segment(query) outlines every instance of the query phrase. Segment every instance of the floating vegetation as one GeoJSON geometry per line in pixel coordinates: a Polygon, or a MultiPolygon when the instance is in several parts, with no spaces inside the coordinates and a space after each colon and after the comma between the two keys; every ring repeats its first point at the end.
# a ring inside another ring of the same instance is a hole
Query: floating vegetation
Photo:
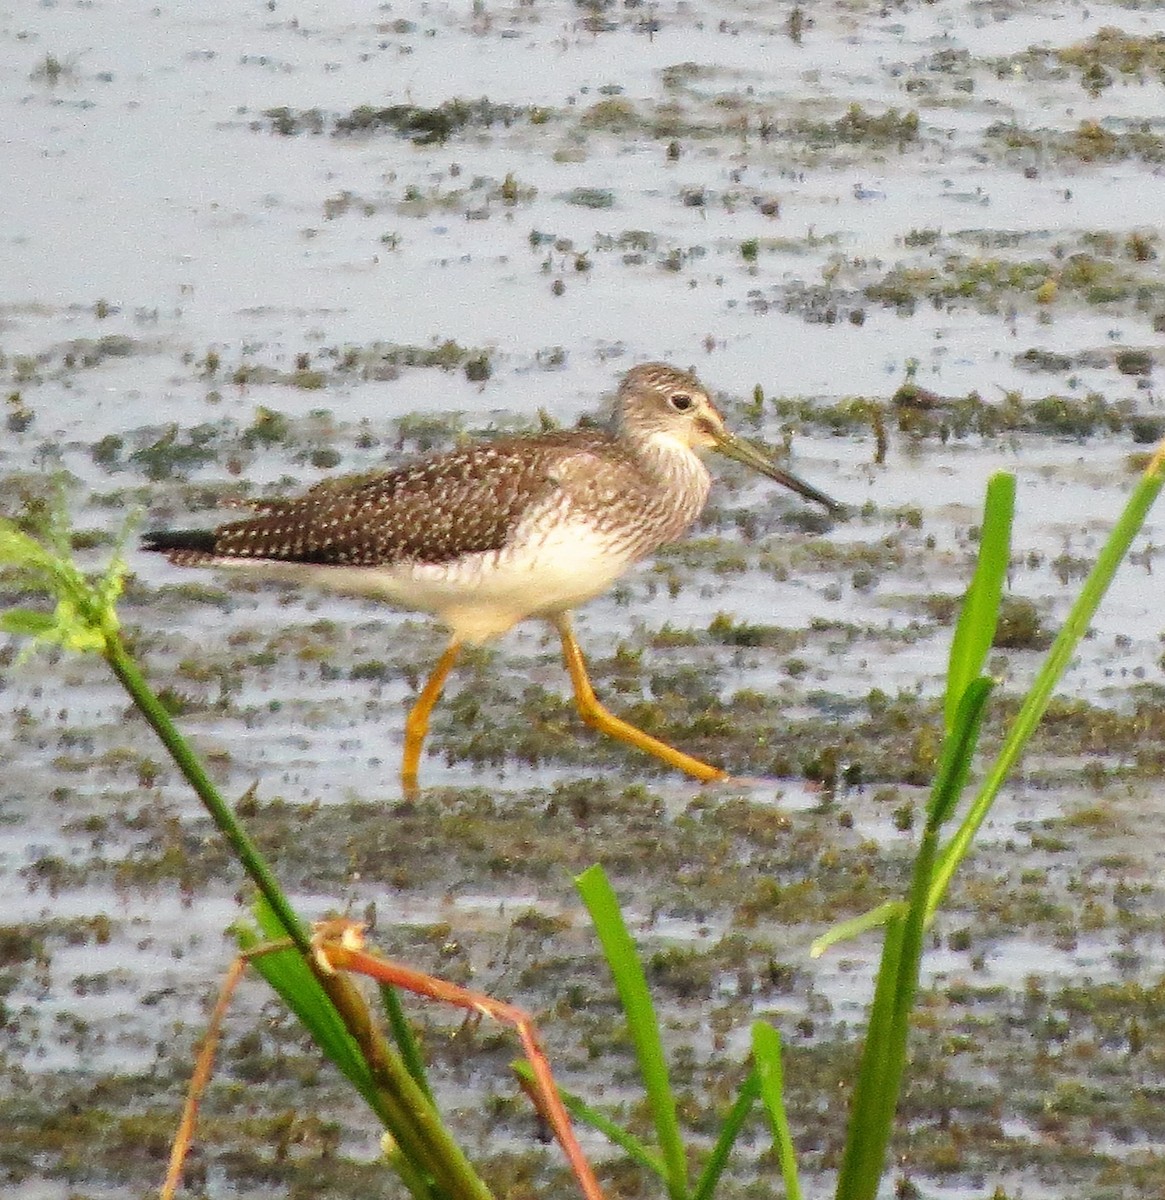
{"type": "Polygon", "coordinates": [[[530,119],[530,109],[526,107],[494,103],[485,98],[473,101],[456,98],[431,107],[403,104],[384,106],[361,105],[342,116],[324,114],[319,108],[297,110],[283,105],[263,112],[272,130],[284,136],[317,135],[329,132],[335,137],[389,133],[404,137],[418,145],[441,144],[470,128],[489,128],[495,124],[509,125],[520,119],[530,119]]]}
{"type": "Polygon", "coordinates": [[[50,52],[46,54],[31,72],[28,77],[31,82],[45,84],[52,89],[63,82],[75,82],[78,69],[76,56],[72,55],[62,57],[50,52]]]}
{"type": "Polygon", "coordinates": [[[291,435],[291,422],[285,414],[260,405],[256,410],[255,419],[242,433],[242,443],[249,448],[260,446],[269,446],[287,442],[291,435]]]}
{"type": "Polygon", "coordinates": [[[1067,74],[1066,67],[1075,72],[1080,86],[1094,98],[1113,85],[1118,77],[1144,84],[1153,82],[1165,83],[1165,38],[1159,33],[1139,36],[1111,26],[1104,26],[1090,38],[1066,47],[1035,47],[996,62],[995,69],[1002,76],[1017,68],[1030,78],[1045,78],[1058,74],[1067,74]]]}
{"type": "Polygon", "coordinates": [[[39,385],[52,378],[62,378],[79,371],[98,368],[109,359],[123,359],[138,354],[154,353],[157,347],[122,334],[111,334],[97,339],[79,338],[55,345],[34,355],[20,354],[9,357],[0,353],[0,372],[7,372],[11,383],[16,386],[39,385]]]}
{"type": "Polygon", "coordinates": [[[973,257],[950,252],[937,262],[930,260],[924,265],[899,265],[862,289],[867,299],[910,312],[921,300],[932,303],[969,304],[987,311],[997,311],[1002,305],[1026,298],[1030,303],[1046,303],[1071,297],[1090,306],[1132,301],[1142,304],[1152,298],[1165,299],[1165,281],[1157,277],[1147,278],[1125,259],[1100,257],[1083,251],[1058,258],[1031,260],[973,257]]]}
{"type": "Polygon", "coordinates": [[[176,475],[185,474],[216,460],[219,432],[214,425],[203,424],[184,430],[175,425],[171,426],[154,441],[135,450],[128,457],[128,463],[142,471],[149,480],[158,481],[176,475]]]}
{"type": "Polygon", "coordinates": [[[641,124],[642,119],[634,104],[624,98],[607,98],[593,105],[582,114],[580,124],[584,129],[605,130],[614,133],[624,133],[636,128],[641,124]]]}
{"type": "Polygon", "coordinates": [[[1037,605],[1028,598],[1009,596],[1002,601],[993,646],[1004,649],[1033,650],[1045,649],[1051,643],[1052,635],[1044,626],[1037,605]]]}
{"type": "Polygon", "coordinates": [[[832,122],[795,121],[768,131],[767,141],[777,137],[803,141],[819,148],[841,145],[896,146],[900,148],[919,139],[919,118],[917,112],[901,112],[893,107],[880,114],[873,114],[856,101],[850,105],[843,116],[832,122]]]}
{"type": "Polygon", "coordinates": [[[5,426],[10,433],[23,433],[32,425],[35,415],[32,409],[26,404],[22,395],[18,390],[9,394],[5,403],[5,426]]]}
{"type": "Polygon", "coordinates": [[[1022,166],[1050,161],[1074,160],[1087,163],[1124,161],[1130,159],[1153,164],[1165,161],[1165,135],[1156,131],[1150,121],[1110,121],[1103,124],[1086,118],[1073,131],[1064,131],[1047,128],[1029,128],[1013,122],[1000,122],[990,125],[984,132],[987,151],[1022,166]]]}
{"type": "Polygon", "coordinates": [[[579,207],[595,209],[604,209],[613,208],[615,204],[615,196],[613,191],[609,189],[579,186],[561,194],[561,198],[567,203],[579,207]]]}

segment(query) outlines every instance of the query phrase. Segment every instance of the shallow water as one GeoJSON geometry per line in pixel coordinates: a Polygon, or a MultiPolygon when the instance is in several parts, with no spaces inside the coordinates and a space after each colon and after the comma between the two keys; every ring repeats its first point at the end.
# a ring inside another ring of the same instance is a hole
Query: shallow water
{"type": "MultiPolygon", "coordinates": [[[[941,601],[966,587],[985,481],[1000,468],[1019,477],[1011,588],[1055,631],[1123,501],[1160,410],[1164,299],[1159,230],[1165,78],[1155,60],[1093,93],[1053,54],[1113,26],[1144,40],[1160,28],[1159,4],[814,4],[799,44],[788,35],[789,8],[740,4],[583,7],[559,2],[468,6],[406,3],[132,9],[103,3],[29,6],[0,18],[0,96],[10,186],[0,190],[0,362],[8,398],[0,441],[0,508],[13,515],[64,467],[77,526],[107,537],[138,504],[151,524],[209,524],[213,497],[374,467],[419,447],[420,417],[436,438],[594,412],[626,366],[650,358],[695,365],[742,431],[791,448],[794,470],[861,511],[843,525],[804,524],[795,500],[724,469],[705,524],[579,614],[599,689],[617,712],[638,704],[703,741],[685,748],[776,779],[701,790],[579,730],[553,644],[526,626],[459,672],[436,719],[416,814],[394,811],[404,712],[441,643],[437,630],[369,603],[227,585],[138,554],[122,614],[153,681],[183,701],[183,723],[230,795],[258,780],[256,830],[307,915],[377,905],[377,939],[389,952],[526,1004],[541,1015],[564,1085],[614,1105],[635,1100],[622,1048],[606,1046],[616,1016],[568,875],[603,860],[649,953],[691,952],[713,982],[692,997],[662,964],[654,978],[675,1051],[695,1057],[694,1095],[743,1056],[750,1019],[772,1018],[790,1041],[793,1116],[815,1195],[827,1192],[838,1136],[817,1079],[844,1082],[877,948],[868,940],[810,961],[811,938],[900,889],[949,639],[941,601]],[[357,107],[484,98],[510,112],[425,146],[389,130],[336,137],[333,124],[357,107]],[[1066,420],[988,434],[959,428],[954,405],[974,391],[992,408],[1064,397],[1066,420]],[[739,739],[698,732],[710,704],[741,714],[753,693],[777,698],[771,728],[739,739]],[[933,427],[920,431],[890,399],[911,371],[940,401],[933,427]],[[823,747],[862,769],[863,788],[821,791],[811,760],[823,747]],[[319,110],[322,132],[276,133],[274,109],[319,110]],[[871,422],[840,417],[853,401],[879,409],[889,434],[881,463],[871,422]],[[286,438],[247,441],[262,408],[288,417],[286,438]],[[528,910],[562,919],[559,931],[534,940],[516,919],[528,910]],[[867,718],[877,691],[903,711],[896,732],[867,718]],[[559,1012],[563,979],[577,980],[595,1011],[559,1012]],[[1104,136],[1142,138],[1128,154],[1085,155],[1104,136]],[[206,454],[166,460],[165,438],[193,445],[205,425],[206,454]],[[1119,421],[1072,422],[1093,392],[1119,421]],[[396,365],[402,346],[411,362],[451,341],[446,367],[396,365]],[[918,114],[917,134],[876,123],[890,109],[918,114]],[[717,615],[762,635],[718,642],[717,615]],[[851,139],[837,126],[853,103],[869,126],[851,139]],[[1032,136],[1010,149],[993,127],[1009,123],[1032,136]],[[1128,350],[1149,354],[1141,374],[1122,373],[1128,350]],[[470,380],[464,362],[484,354],[490,375],[470,380]]],[[[1129,1097],[1160,1085],[1161,780],[1146,741],[1162,692],[1161,517],[1152,516],[1063,685],[1088,719],[1039,743],[1001,798],[936,933],[917,1038],[918,1100],[895,1154],[928,1195],[1092,1196],[1150,1194],[1160,1122],[1129,1097]]],[[[211,830],[99,664],[53,656],[22,662],[2,660],[0,899],[14,937],[4,977],[3,1097],[16,1140],[3,1186],[21,1197],[137,1192],[161,1173],[130,1120],[143,1113],[168,1130],[209,1001],[228,959],[239,881],[211,830]],[[76,1162],[51,1134],[60,1115],[96,1107],[109,1116],[89,1158],[76,1162]]],[[[302,1090],[304,1050],[253,982],[244,987],[211,1103],[220,1133],[199,1150],[213,1194],[288,1194],[326,1169],[311,1149],[276,1164],[269,1139],[230,1128],[240,1103],[334,1113],[348,1161],[369,1162],[377,1135],[330,1083],[302,1090]],[[263,1088],[245,1051],[250,1034],[271,1054],[263,1088]],[[228,1156],[230,1146],[256,1152],[273,1174],[228,1156]]],[[[445,1062],[442,1015],[431,1034],[443,1095],[479,1157],[529,1149],[529,1128],[510,1112],[483,1128],[483,1095],[508,1094],[499,1052],[445,1062]]],[[[991,656],[1004,696],[1020,695],[1041,657],[1022,647],[991,656]]],[[[726,1189],[747,1187],[764,1144],[759,1129],[726,1189]]],[[[335,1193],[383,1194],[384,1174],[369,1166],[335,1193]]]]}

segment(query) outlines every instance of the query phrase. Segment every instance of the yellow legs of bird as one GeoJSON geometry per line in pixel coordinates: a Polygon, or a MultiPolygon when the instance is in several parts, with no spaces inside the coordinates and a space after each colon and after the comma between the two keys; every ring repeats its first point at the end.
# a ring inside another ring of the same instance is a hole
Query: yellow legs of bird
{"type": "Polygon", "coordinates": [[[591,727],[641,750],[704,782],[728,779],[727,772],[696,759],[655,738],[611,713],[596,698],[586,670],[584,657],[574,634],[569,614],[563,612],[552,619],[560,637],[564,661],[572,681],[577,711],[584,722],[591,727]]]}
{"type": "Polygon", "coordinates": [[[428,730],[431,713],[441,693],[446,680],[460,652],[460,641],[454,637],[449,643],[429,677],[406,719],[404,749],[401,775],[402,789],[406,800],[412,801],[418,793],[418,769],[424,741],[428,730]]]}
{"type": "MultiPolygon", "coordinates": [[[[550,618],[560,636],[563,658],[571,679],[577,712],[588,726],[645,752],[703,782],[720,781],[729,777],[726,772],[691,756],[650,735],[613,714],[598,701],[588,676],[584,656],[575,636],[569,614],[564,612],[550,618]]],[[[405,800],[413,800],[418,793],[418,768],[431,714],[460,650],[460,642],[455,638],[449,643],[421,691],[406,720],[404,752],[401,779],[405,800]]]]}

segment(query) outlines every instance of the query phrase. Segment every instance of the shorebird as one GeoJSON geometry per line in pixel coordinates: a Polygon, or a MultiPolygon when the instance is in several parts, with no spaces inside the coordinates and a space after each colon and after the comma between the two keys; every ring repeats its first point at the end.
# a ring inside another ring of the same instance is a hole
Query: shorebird
{"type": "Polygon", "coordinates": [[[622,379],[609,428],[582,428],[477,442],[417,459],[389,471],[323,481],[296,498],[255,501],[256,515],[208,530],[155,531],[144,536],[142,548],[167,554],[176,565],[220,568],[389,601],[398,607],[432,613],[448,627],[451,638],[406,718],[401,781],[406,798],[416,796],[419,764],[431,714],[461,647],[495,638],[526,618],[546,619],[558,632],[578,711],[585,723],[705,782],[727,778],[727,772],[694,758],[610,713],[596,698],[572,625],[571,610],[602,593],[636,561],[681,536],[703,510],[712,480],[697,451],[710,448],[763,474],[835,513],[843,507],[730,433],[707,391],[693,374],[658,362],[635,366],[622,379]]]}

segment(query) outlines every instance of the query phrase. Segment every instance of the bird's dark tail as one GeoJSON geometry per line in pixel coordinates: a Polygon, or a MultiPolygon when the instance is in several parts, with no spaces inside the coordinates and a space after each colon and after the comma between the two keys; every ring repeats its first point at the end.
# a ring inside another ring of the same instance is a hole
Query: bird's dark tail
{"type": "Polygon", "coordinates": [[[213,530],[175,530],[171,531],[159,531],[143,534],[140,544],[142,550],[165,553],[188,552],[214,555],[216,536],[213,530]]]}

